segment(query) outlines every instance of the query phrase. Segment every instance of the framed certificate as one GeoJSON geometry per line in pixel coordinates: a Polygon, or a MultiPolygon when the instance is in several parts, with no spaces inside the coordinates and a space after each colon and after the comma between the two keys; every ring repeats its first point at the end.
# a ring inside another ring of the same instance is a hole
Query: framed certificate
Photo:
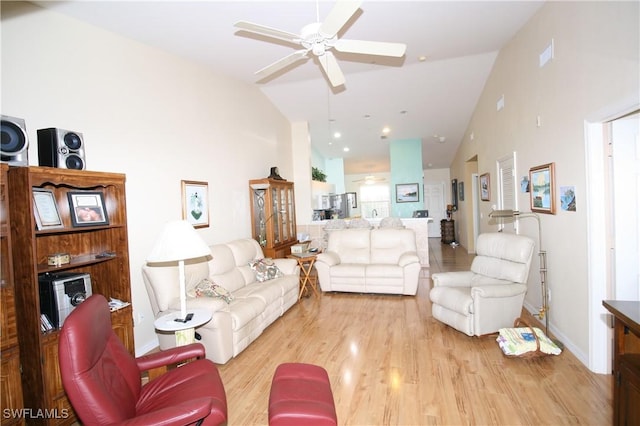
{"type": "Polygon", "coordinates": [[[32,191],[34,206],[34,211],[37,230],[64,228],[57,206],[56,200],[52,190],[33,187],[32,191]]]}

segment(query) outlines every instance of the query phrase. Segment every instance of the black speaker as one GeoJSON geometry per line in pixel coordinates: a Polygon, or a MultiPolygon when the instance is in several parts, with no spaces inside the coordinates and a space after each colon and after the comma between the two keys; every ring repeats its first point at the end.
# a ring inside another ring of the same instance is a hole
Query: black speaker
{"type": "Polygon", "coordinates": [[[0,151],[1,157],[1,162],[16,166],[28,166],[28,137],[26,131],[25,120],[18,118],[2,115],[1,118],[1,147],[0,151]]]}
{"type": "Polygon", "coordinates": [[[38,139],[38,145],[39,165],[42,166],[69,169],[84,170],[86,166],[85,159],[85,154],[83,138],[81,133],[55,128],[48,128],[46,129],[38,129],[37,133],[38,139]]]}

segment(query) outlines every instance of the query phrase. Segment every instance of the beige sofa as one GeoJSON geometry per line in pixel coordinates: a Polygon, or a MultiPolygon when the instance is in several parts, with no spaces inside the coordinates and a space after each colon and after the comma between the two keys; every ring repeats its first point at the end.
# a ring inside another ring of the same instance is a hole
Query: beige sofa
{"type": "MultiPolygon", "coordinates": [[[[206,349],[207,358],[219,364],[223,364],[240,353],[262,333],[264,329],[285,313],[297,301],[299,285],[299,267],[296,261],[291,259],[272,259],[282,276],[261,282],[256,280],[256,274],[249,263],[264,257],[260,246],[254,239],[244,239],[211,246],[212,258],[208,261],[204,258],[197,262],[188,263],[185,267],[187,293],[193,295],[195,288],[207,278],[230,293],[232,299],[228,303],[224,298],[203,296],[199,297],[187,296],[187,309],[204,308],[212,312],[212,320],[196,329],[206,349]]],[[[143,277],[155,318],[180,309],[178,266],[155,265],[142,266],[143,277]]],[[[161,350],[175,346],[174,334],[157,331],[161,350]]]]}
{"type": "Polygon", "coordinates": [[[416,249],[415,232],[410,229],[390,229],[350,229],[334,230],[329,233],[326,251],[318,255],[315,264],[321,289],[326,291],[397,294],[416,295],[421,265],[416,249]]]}

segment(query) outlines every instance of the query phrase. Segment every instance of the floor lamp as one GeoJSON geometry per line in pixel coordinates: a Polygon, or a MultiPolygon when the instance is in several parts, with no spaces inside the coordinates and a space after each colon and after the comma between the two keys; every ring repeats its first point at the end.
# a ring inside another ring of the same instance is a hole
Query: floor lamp
{"type": "Polygon", "coordinates": [[[503,219],[510,218],[514,219],[525,218],[533,218],[537,221],[538,227],[538,250],[540,265],[540,273],[542,297],[542,306],[539,311],[538,318],[545,320],[545,334],[548,335],[549,319],[548,289],[546,281],[547,272],[546,257],[546,250],[542,250],[542,232],[540,218],[535,212],[522,212],[511,210],[494,210],[489,213],[489,218],[503,219]]]}
{"type": "Polygon", "coordinates": [[[186,288],[185,269],[184,264],[185,260],[199,258],[211,255],[210,249],[197,233],[191,224],[183,220],[179,220],[166,223],[151,253],[147,258],[147,262],[152,263],[178,263],[179,271],[179,280],[180,302],[181,311],[178,321],[186,323],[190,320],[186,311],[186,288]]]}

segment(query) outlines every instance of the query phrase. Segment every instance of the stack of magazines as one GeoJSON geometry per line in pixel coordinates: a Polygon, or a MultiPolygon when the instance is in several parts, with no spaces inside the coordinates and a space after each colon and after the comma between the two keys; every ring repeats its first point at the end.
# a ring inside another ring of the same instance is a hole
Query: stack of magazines
{"type": "Polygon", "coordinates": [[[534,331],[540,343],[540,351],[547,354],[554,355],[559,355],[561,350],[552,340],[547,337],[543,331],[535,327],[520,327],[518,328],[503,328],[499,330],[497,341],[504,354],[510,356],[519,356],[529,352],[533,352],[537,350],[536,340],[533,334],[534,331]]]}

